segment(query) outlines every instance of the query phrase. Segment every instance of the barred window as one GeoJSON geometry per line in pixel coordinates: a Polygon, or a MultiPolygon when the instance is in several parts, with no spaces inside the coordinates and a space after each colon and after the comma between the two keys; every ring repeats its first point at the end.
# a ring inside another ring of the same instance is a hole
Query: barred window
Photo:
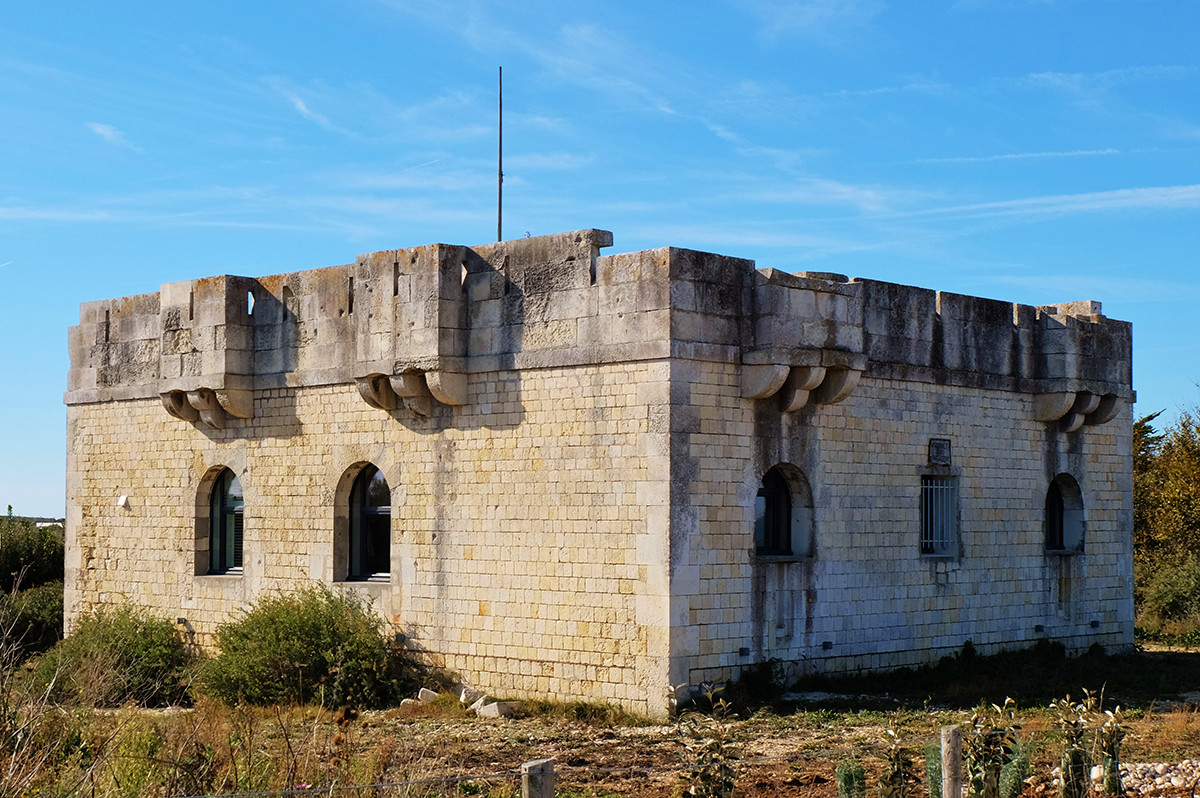
{"type": "Polygon", "coordinates": [[[210,514],[210,560],[208,572],[212,574],[240,572],[243,561],[244,498],[242,487],[236,475],[229,469],[224,469],[217,477],[212,488],[210,514]]]}
{"type": "Polygon", "coordinates": [[[940,556],[953,556],[957,551],[958,507],[957,478],[941,476],[921,476],[920,512],[921,526],[921,553],[925,555],[940,556]]]}

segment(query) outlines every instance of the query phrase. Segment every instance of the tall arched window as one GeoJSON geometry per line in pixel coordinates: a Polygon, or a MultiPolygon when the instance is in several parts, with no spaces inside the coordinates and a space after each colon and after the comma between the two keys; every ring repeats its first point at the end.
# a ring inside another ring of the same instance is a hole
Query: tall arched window
{"type": "Polygon", "coordinates": [[[348,579],[357,580],[376,578],[386,578],[390,576],[391,502],[390,489],[385,477],[377,467],[368,463],[357,476],[351,489],[349,513],[350,517],[348,579]]]}
{"type": "Polygon", "coordinates": [[[213,484],[210,502],[210,556],[209,573],[218,574],[242,569],[243,559],[244,500],[242,487],[234,472],[226,468],[218,476],[213,484]]]}
{"type": "Polygon", "coordinates": [[[1085,526],[1081,491],[1073,477],[1067,474],[1060,474],[1050,483],[1045,500],[1045,545],[1047,550],[1067,553],[1083,551],[1085,526]]]}
{"type": "Polygon", "coordinates": [[[757,495],[755,505],[755,541],[756,553],[763,555],[792,555],[792,504],[791,493],[787,480],[778,468],[772,468],[765,474],[757,495]]]}

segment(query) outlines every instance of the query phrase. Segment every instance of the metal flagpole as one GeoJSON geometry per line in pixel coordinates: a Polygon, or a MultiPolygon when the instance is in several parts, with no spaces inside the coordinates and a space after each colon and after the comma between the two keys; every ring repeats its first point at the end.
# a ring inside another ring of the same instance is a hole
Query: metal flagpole
{"type": "Polygon", "coordinates": [[[502,163],[503,141],[503,111],[502,88],[502,67],[499,67],[498,80],[498,164],[497,207],[497,241],[502,241],[502,194],[503,176],[502,163]]]}

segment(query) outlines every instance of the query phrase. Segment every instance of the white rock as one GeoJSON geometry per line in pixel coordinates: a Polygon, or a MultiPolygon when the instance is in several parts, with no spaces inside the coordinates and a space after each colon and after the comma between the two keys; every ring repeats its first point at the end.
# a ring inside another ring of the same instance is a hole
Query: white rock
{"type": "Polygon", "coordinates": [[[484,692],[468,687],[464,687],[461,692],[460,697],[461,703],[469,706],[484,696],[484,692]]]}
{"type": "Polygon", "coordinates": [[[1165,775],[1169,770],[1168,765],[1164,764],[1158,764],[1154,771],[1159,775],[1165,775]]]}
{"type": "Polygon", "coordinates": [[[1186,784],[1186,780],[1181,776],[1176,775],[1171,777],[1170,780],[1171,785],[1175,787],[1181,787],[1186,784]]]}
{"type": "Polygon", "coordinates": [[[400,706],[402,710],[406,709],[410,709],[414,707],[421,706],[421,702],[415,699],[410,698],[406,698],[401,701],[400,706]]]}
{"type": "Polygon", "coordinates": [[[431,703],[437,699],[438,693],[435,692],[426,688],[421,688],[417,697],[420,702],[425,703],[431,703]]]}
{"type": "Polygon", "coordinates": [[[1104,771],[1103,766],[1097,765],[1091,768],[1090,777],[1092,781],[1102,781],[1104,776],[1104,771]]]}
{"type": "Polygon", "coordinates": [[[486,700],[486,696],[481,696],[468,708],[471,710],[477,712],[484,706],[486,700]]]}
{"type": "Polygon", "coordinates": [[[512,717],[515,713],[518,703],[516,702],[496,702],[483,705],[476,713],[482,717],[512,717]]]}

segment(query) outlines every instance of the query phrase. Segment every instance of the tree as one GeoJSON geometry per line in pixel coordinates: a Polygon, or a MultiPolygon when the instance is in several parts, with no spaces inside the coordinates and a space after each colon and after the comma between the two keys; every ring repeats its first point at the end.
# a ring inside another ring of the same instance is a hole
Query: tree
{"type": "Polygon", "coordinates": [[[1134,425],[1134,518],[1135,548],[1139,554],[1183,553],[1200,551],[1200,410],[1185,411],[1162,433],[1156,433],[1150,423],[1159,413],[1143,417],[1134,425]]]}

